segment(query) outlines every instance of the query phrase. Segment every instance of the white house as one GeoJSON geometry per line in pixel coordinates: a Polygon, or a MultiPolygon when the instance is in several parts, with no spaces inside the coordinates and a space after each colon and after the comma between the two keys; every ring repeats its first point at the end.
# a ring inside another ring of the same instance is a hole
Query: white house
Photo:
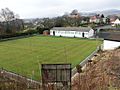
{"type": "Polygon", "coordinates": [[[89,38],[94,36],[94,30],[92,28],[88,27],[55,27],[50,30],[50,35],[54,36],[58,36],[69,37],[74,37],[85,38],[89,38]]]}
{"type": "Polygon", "coordinates": [[[120,25],[120,20],[118,19],[116,19],[113,23],[112,21],[112,26],[120,25]]]}
{"type": "Polygon", "coordinates": [[[100,16],[95,15],[95,16],[90,17],[90,18],[89,22],[91,23],[95,22],[93,23],[100,23],[100,18],[101,20],[100,16]]]}

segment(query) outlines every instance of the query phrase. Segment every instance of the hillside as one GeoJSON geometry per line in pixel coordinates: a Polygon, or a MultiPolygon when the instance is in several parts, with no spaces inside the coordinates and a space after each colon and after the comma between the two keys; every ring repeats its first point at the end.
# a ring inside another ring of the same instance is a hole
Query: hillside
{"type": "Polygon", "coordinates": [[[84,71],[82,71],[84,72],[80,74],[80,78],[78,72],[74,77],[73,79],[72,77],[72,90],[120,90],[120,49],[112,51],[107,51],[98,53],[98,54],[94,59],[93,57],[93,62],[88,64],[87,65],[87,69],[86,67],[84,71]]]}
{"type": "Polygon", "coordinates": [[[84,16],[92,16],[96,14],[104,14],[106,16],[111,15],[115,15],[120,16],[120,10],[114,9],[110,9],[106,10],[100,10],[102,11],[98,10],[100,11],[87,12],[81,12],[81,15],[84,16]]]}
{"type": "Polygon", "coordinates": [[[96,13],[100,14],[104,14],[105,16],[112,15],[120,15],[120,10],[114,9],[109,9],[109,10],[97,11],[96,13]]]}

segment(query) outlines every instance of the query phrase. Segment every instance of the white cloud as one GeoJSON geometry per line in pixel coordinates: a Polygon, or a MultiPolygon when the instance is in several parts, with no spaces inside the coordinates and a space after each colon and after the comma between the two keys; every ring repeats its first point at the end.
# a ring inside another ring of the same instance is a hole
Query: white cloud
{"type": "Polygon", "coordinates": [[[69,12],[74,9],[78,9],[80,11],[88,11],[107,9],[111,8],[116,9],[120,9],[120,1],[118,0],[0,0],[0,9],[3,8],[7,7],[14,11],[14,12],[19,14],[22,18],[26,18],[39,17],[43,17],[60,15],[64,13],[65,12],[69,12]]]}

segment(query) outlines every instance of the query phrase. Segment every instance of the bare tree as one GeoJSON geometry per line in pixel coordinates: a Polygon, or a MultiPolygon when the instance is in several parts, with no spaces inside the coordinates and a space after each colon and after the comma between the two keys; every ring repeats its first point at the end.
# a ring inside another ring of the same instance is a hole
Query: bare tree
{"type": "Polygon", "coordinates": [[[22,21],[23,20],[19,19],[19,15],[17,14],[16,14],[8,8],[4,8],[6,9],[1,9],[0,14],[0,19],[4,22],[4,26],[6,29],[5,30],[7,34],[16,33],[14,32],[19,31],[23,28],[20,27],[23,27],[23,23],[21,23],[22,21]]]}
{"type": "Polygon", "coordinates": [[[8,8],[4,8],[6,9],[1,9],[0,16],[3,20],[4,21],[6,22],[11,21],[15,19],[15,15],[13,11],[12,11],[8,8]]]}
{"type": "Polygon", "coordinates": [[[78,10],[77,11],[76,9],[72,11],[71,14],[72,15],[77,15],[79,13],[78,10]]]}

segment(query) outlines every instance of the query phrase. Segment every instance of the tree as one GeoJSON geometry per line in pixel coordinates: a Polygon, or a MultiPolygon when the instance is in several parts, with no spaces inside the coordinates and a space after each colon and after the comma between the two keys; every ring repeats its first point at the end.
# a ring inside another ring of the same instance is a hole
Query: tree
{"type": "Polygon", "coordinates": [[[106,24],[110,24],[110,20],[107,16],[106,20],[106,24]]]}
{"type": "Polygon", "coordinates": [[[98,17],[101,15],[99,14],[95,15],[98,17]]]}
{"type": "Polygon", "coordinates": [[[77,11],[76,9],[72,11],[71,14],[71,15],[75,15],[79,14],[78,9],[77,11]]]}
{"type": "Polygon", "coordinates": [[[102,13],[101,18],[104,18],[104,15],[102,13]]]}
{"type": "Polygon", "coordinates": [[[4,26],[6,29],[5,30],[7,34],[15,33],[18,29],[19,32],[19,28],[20,29],[24,28],[22,20],[19,19],[19,15],[17,14],[13,14],[15,13],[8,8],[4,8],[6,9],[1,9],[0,16],[1,20],[4,22],[4,26]],[[21,27],[22,27],[23,28],[21,28],[21,27]]]}
{"type": "Polygon", "coordinates": [[[89,23],[90,17],[83,17],[83,19],[85,22],[86,20],[88,24],[88,21],[89,23]]]}
{"type": "Polygon", "coordinates": [[[80,73],[82,72],[82,66],[78,64],[79,65],[76,65],[77,72],[80,73]]]}
{"type": "Polygon", "coordinates": [[[1,11],[0,15],[3,21],[7,22],[15,19],[15,14],[12,12],[14,11],[12,11],[8,8],[4,8],[6,9],[1,9],[1,11]]]}
{"type": "Polygon", "coordinates": [[[79,14],[78,10],[74,9],[76,10],[74,10],[70,13],[70,17],[73,18],[80,18],[80,12],[79,14]]]}

